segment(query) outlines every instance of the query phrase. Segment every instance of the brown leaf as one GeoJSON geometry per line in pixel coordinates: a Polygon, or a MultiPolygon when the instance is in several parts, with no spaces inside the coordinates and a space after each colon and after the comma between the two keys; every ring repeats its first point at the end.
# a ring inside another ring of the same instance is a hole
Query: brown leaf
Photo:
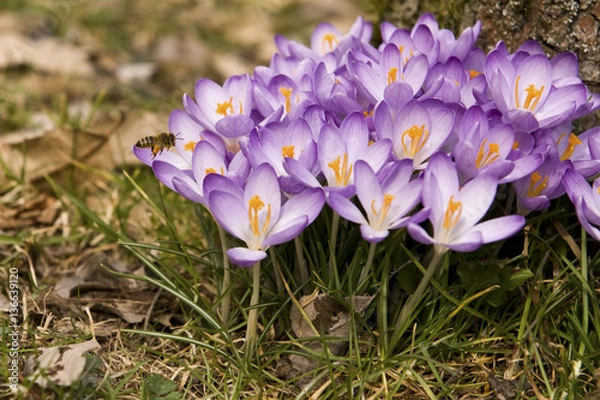
{"type": "MultiPolygon", "coordinates": [[[[299,302],[310,321],[319,335],[345,338],[349,336],[351,316],[348,306],[329,294],[320,294],[316,291],[311,294],[301,298],[299,302]]],[[[318,366],[318,362],[311,358],[293,354],[288,357],[291,366],[284,368],[286,372],[286,378],[290,378],[307,373],[318,366]]],[[[298,308],[293,307],[290,314],[292,329],[298,338],[307,338],[316,337],[315,333],[298,308]]],[[[306,347],[317,352],[324,352],[324,345],[333,355],[340,355],[347,349],[348,340],[340,340],[316,341],[307,342],[306,347]]],[[[352,301],[354,312],[361,316],[372,301],[373,296],[355,296],[351,298],[344,298],[345,302],[352,301]]],[[[304,379],[298,382],[301,387],[306,383],[304,379]]]]}
{"type": "Polygon", "coordinates": [[[36,374],[35,382],[42,387],[47,387],[50,382],[63,386],[69,386],[79,379],[85,365],[85,359],[84,354],[91,351],[96,351],[102,347],[98,343],[95,338],[88,341],[64,346],[41,348],[42,352],[38,357],[36,361],[39,374],[36,374]]]}

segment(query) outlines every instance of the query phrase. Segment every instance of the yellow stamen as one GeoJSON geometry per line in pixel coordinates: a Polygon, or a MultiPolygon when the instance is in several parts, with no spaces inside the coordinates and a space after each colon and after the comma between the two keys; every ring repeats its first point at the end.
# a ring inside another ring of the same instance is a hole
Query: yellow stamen
{"type": "Polygon", "coordinates": [[[462,211],[462,203],[459,201],[453,201],[454,195],[449,198],[447,209],[446,208],[443,224],[443,229],[450,229],[454,227],[460,218],[462,211]]]}
{"type": "Polygon", "coordinates": [[[334,171],[336,180],[336,186],[341,187],[347,186],[351,176],[353,168],[353,164],[348,164],[348,156],[346,152],[343,155],[343,162],[339,156],[328,164],[328,167],[334,171]]]}
{"type": "MultiPolygon", "coordinates": [[[[568,144],[561,156],[559,161],[564,161],[570,158],[574,152],[576,146],[582,144],[582,142],[575,134],[571,133],[568,140],[568,144]]],[[[564,134],[563,133],[557,142],[557,145],[559,141],[560,142],[564,134]]]]}
{"type": "Polygon", "coordinates": [[[481,74],[479,71],[473,70],[469,70],[469,78],[472,79],[477,76],[481,74]]]}
{"type": "Polygon", "coordinates": [[[254,195],[248,202],[248,216],[253,235],[258,236],[265,233],[269,225],[271,216],[271,206],[269,203],[267,206],[267,214],[262,230],[260,229],[259,224],[259,211],[264,208],[264,203],[258,195],[254,195]]]}
{"type": "Polygon", "coordinates": [[[397,67],[393,67],[389,69],[387,76],[387,83],[388,85],[394,82],[396,82],[398,69],[397,67]]]}
{"type": "Polygon", "coordinates": [[[380,223],[385,219],[391,208],[391,205],[395,197],[394,195],[387,193],[383,194],[383,202],[379,211],[379,213],[375,208],[375,199],[372,200],[371,208],[372,208],[373,215],[377,216],[378,218],[377,222],[380,223]]]}
{"type": "Polygon", "coordinates": [[[516,141],[515,141],[512,146],[512,150],[515,150],[519,148],[519,143],[516,141]]]}
{"type": "Polygon", "coordinates": [[[365,118],[369,117],[373,117],[374,113],[374,111],[372,110],[368,111],[364,110],[366,111],[363,111],[363,115],[365,118]]]}
{"type": "Polygon", "coordinates": [[[337,38],[334,34],[330,33],[326,34],[322,37],[322,54],[325,54],[334,50],[335,48],[339,43],[338,39],[337,38]]]}
{"type": "Polygon", "coordinates": [[[187,151],[193,151],[197,143],[198,142],[190,141],[184,145],[184,150],[187,151]]]}
{"type": "Polygon", "coordinates": [[[289,88],[281,87],[279,90],[284,97],[285,99],[285,113],[289,113],[291,109],[291,97],[293,90],[293,88],[289,88]]]}
{"type": "Polygon", "coordinates": [[[287,146],[283,146],[282,149],[282,156],[285,158],[293,158],[294,156],[295,147],[293,145],[289,145],[287,146]]]}
{"type": "Polygon", "coordinates": [[[543,179],[541,175],[538,170],[537,172],[532,173],[528,189],[527,196],[530,197],[535,197],[539,196],[542,191],[547,185],[548,175],[545,175],[543,179]]]}
{"type": "Polygon", "coordinates": [[[490,164],[498,159],[499,155],[499,145],[496,143],[490,143],[486,153],[485,146],[487,142],[487,138],[482,141],[476,159],[475,163],[477,168],[479,169],[490,164]]]}
{"type": "Polygon", "coordinates": [[[224,117],[228,115],[228,110],[230,115],[234,113],[233,104],[232,106],[233,97],[229,97],[231,98],[227,101],[222,102],[224,103],[217,103],[216,112],[218,114],[224,116],[224,117]]]}
{"type": "MultiPolygon", "coordinates": [[[[529,86],[524,90],[527,92],[527,96],[522,107],[530,111],[534,110],[542,96],[545,86],[541,86],[539,90],[533,84],[529,84],[529,86]]],[[[515,93],[516,107],[521,108],[519,97],[519,81],[521,76],[517,76],[515,84],[515,93]]]]}
{"type": "Polygon", "coordinates": [[[221,175],[225,175],[225,172],[223,167],[220,167],[220,171],[218,171],[215,169],[211,167],[205,169],[205,174],[207,175],[211,173],[215,173],[215,174],[219,173],[221,175]]]}
{"type": "Polygon", "coordinates": [[[409,157],[414,157],[417,152],[421,150],[427,141],[429,132],[425,129],[425,125],[421,125],[420,128],[414,125],[404,132],[401,137],[401,143],[404,153],[409,157]]]}

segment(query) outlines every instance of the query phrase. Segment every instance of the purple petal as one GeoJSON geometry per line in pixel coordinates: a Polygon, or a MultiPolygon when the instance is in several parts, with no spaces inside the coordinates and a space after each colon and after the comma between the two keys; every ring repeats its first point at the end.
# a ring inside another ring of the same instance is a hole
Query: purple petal
{"type": "Polygon", "coordinates": [[[421,226],[410,222],[407,226],[407,230],[412,238],[416,241],[425,244],[433,244],[437,243],[421,226]]]}
{"type": "Polygon", "coordinates": [[[483,239],[481,233],[477,231],[470,231],[462,234],[457,238],[450,243],[441,244],[452,250],[460,252],[471,252],[477,250],[483,243],[483,239]]]}
{"type": "Polygon", "coordinates": [[[361,235],[365,241],[372,243],[378,243],[384,240],[389,234],[389,230],[374,230],[370,225],[365,223],[360,226],[361,235]]]}
{"type": "Polygon", "coordinates": [[[216,190],[209,192],[208,197],[207,205],[217,222],[227,231],[234,236],[242,240],[252,236],[250,229],[250,224],[248,220],[248,212],[246,206],[242,203],[241,199],[228,192],[216,190]]]}
{"type": "Polygon", "coordinates": [[[482,237],[483,243],[489,243],[505,239],[513,235],[522,229],[526,221],[524,217],[519,215],[510,215],[489,220],[476,225],[471,231],[475,231],[480,233],[482,237]]]}
{"type": "Polygon", "coordinates": [[[221,119],[215,123],[215,127],[218,133],[228,138],[232,138],[249,135],[255,125],[251,118],[245,115],[231,115],[221,119]]]}
{"type": "Polygon", "coordinates": [[[308,224],[308,217],[304,215],[291,219],[287,219],[283,221],[280,220],[269,234],[268,237],[264,239],[263,245],[266,247],[287,242],[296,237],[301,233],[308,224]]]}
{"type": "Polygon", "coordinates": [[[154,173],[161,182],[175,192],[176,190],[172,183],[173,177],[177,176],[184,180],[188,177],[185,172],[171,164],[166,162],[157,160],[152,163],[152,168],[154,173]]]}
{"type": "Polygon", "coordinates": [[[199,188],[195,181],[191,180],[192,179],[184,180],[177,176],[174,176],[172,180],[173,185],[176,191],[184,197],[189,200],[200,204],[204,204],[205,202],[204,198],[200,192],[199,188]]]}
{"type": "Polygon", "coordinates": [[[330,192],[327,198],[327,202],[330,207],[335,211],[343,218],[349,221],[359,224],[367,223],[368,222],[358,208],[349,200],[345,197],[338,193],[334,192],[330,192]]]}
{"type": "Polygon", "coordinates": [[[236,247],[228,250],[227,254],[233,263],[239,266],[244,267],[250,267],[267,257],[267,252],[260,250],[251,250],[247,248],[241,247],[236,247]]]}

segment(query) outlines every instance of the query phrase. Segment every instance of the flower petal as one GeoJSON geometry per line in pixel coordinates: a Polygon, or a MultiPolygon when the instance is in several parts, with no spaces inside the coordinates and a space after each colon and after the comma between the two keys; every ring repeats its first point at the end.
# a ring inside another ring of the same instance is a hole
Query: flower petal
{"type": "Polygon", "coordinates": [[[260,250],[251,250],[247,248],[241,247],[236,247],[228,250],[227,254],[233,263],[239,266],[244,267],[250,267],[267,257],[267,252],[260,250]]]}

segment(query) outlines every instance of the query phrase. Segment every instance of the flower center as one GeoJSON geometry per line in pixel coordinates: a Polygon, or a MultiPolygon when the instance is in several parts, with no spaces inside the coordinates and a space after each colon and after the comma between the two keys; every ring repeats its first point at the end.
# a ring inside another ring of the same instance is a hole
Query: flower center
{"type": "Polygon", "coordinates": [[[487,142],[487,137],[482,142],[479,149],[476,159],[475,163],[477,168],[479,169],[490,164],[498,159],[499,155],[499,145],[496,143],[490,143],[487,147],[487,152],[485,146],[487,142]]]}
{"type": "Polygon", "coordinates": [[[528,189],[527,196],[530,197],[535,197],[539,196],[543,189],[547,187],[548,175],[546,175],[542,178],[541,174],[537,171],[532,173],[528,189]]]}
{"type": "Polygon", "coordinates": [[[352,173],[353,165],[348,163],[348,154],[344,152],[342,161],[341,156],[339,156],[328,164],[328,167],[334,171],[335,175],[336,182],[336,186],[341,187],[347,186],[349,180],[352,173]]]}
{"type": "MultiPolygon", "coordinates": [[[[574,152],[576,146],[582,144],[582,142],[575,134],[571,133],[568,139],[568,143],[560,158],[560,161],[564,161],[570,158],[574,152]]],[[[565,135],[565,133],[561,134],[557,141],[557,145],[561,142],[565,135]]]]}
{"type": "Polygon", "coordinates": [[[294,152],[295,148],[293,145],[289,145],[287,146],[283,146],[282,149],[282,154],[283,158],[294,158],[294,152]]]}
{"type": "MultiPolygon", "coordinates": [[[[544,90],[545,86],[541,86],[538,90],[533,84],[529,84],[525,90],[527,96],[522,107],[530,111],[534,110],[538,103],[544,90]]],[[[522,76],[517,76],[516,80],[515,89],[515,96],[516,104],[517,108],[521,108],[519,97],[519,81],[522,76]]]]}
{"type": "MultiPolygon", "coordinates": [[[[231,96],[228,100],[221,103],[217,103],[217,106],[215,112],[219,115],[226,117],[226,116],[234,114],[235,112],[233,105],[233,97],[231,96]]],[[[243,106],[241,100],[239,103],[239,109],[240,115],[243,111],[243,106]]]]}
{"type": "Polygon", "coordinates": [[[322,36],[322,54],[325,54],[334,50],[335,48],[339,43],[339,42],[335,34],[331,33],[328,33],[322,36]]]}
{"type": "Polygon", "coordinates": [[[401,142],[404,153],[409,157],[414,157],[417,152],[421,150],[427,141],[428,137],[428,130],[425,129],[425,125],[424,124],[419,127],[414,125],[407,130],[403,132],[401,138],[401,142]]]}
{"type": "Polygon", "coordinates": [[[207,175],[211,173],[220,173],[220,175],[225,175],[225,172],[223,167],[220,167],[220,172],[216,172],[218,171],[214,168],[210,167],[205,169],[205,175],[207,175]]]}
{"type": "Polygon", "coordinates": [[[291,108],[291,97],[293,92],[293,88],[289,88],[281,87],[279,90],[284,97],[285,99],[285,110],[286,114],[290,112],[291,108]]]}
{"type": "Polygon", "coordinates": [[[184,145],[184,150],[187,151],[193,151],[197,143],[198,142],[190,141],[184,145]]]}
{"type": "Polygon", "coordinates": [[[443,228],[448,230],[454,227],[460,218],[462,211],[462,203],[459,201],[453,201],[454,195],[451,195],[448,204],[445,214],[443,224],[443,228]]]}
{"type": "Polygon", "coordinates": [[[474,70],[470,69],[472,70],[469,70],[469,78],[472,79],[477,76],[481,74],[479,71],[474,70]]]}
{"type": "Polygon", "coordinates": [[[396,67],[392,67],[388,70],[387,77],[387,84],[389,85],[397,80],[397,76],[398,68],[396,67]]]}
{"type": "Polygon", "coordinates": [[[391,205],[395,197],[394,195],[387,193],[383,194],[383,202],[378,212],[375,208],[375,199],[372,200],[371,207],[374,216],[378,217],[376,221],[376,227],[381,228],[381,225],[387,216],[391,208],[391,205]]]}
{"type": "Polygon", "coordinates": [[[254,195],[248,202],[248,216],[250,224],[251,229],[254,236],[258,236],[265,233],[269,225],[271,216],[271,206],[269,203],[265,221],[261,231],[259,224],[259,212],[263,209],[265,204],[262,200],[258,195],[254,195]]]}

